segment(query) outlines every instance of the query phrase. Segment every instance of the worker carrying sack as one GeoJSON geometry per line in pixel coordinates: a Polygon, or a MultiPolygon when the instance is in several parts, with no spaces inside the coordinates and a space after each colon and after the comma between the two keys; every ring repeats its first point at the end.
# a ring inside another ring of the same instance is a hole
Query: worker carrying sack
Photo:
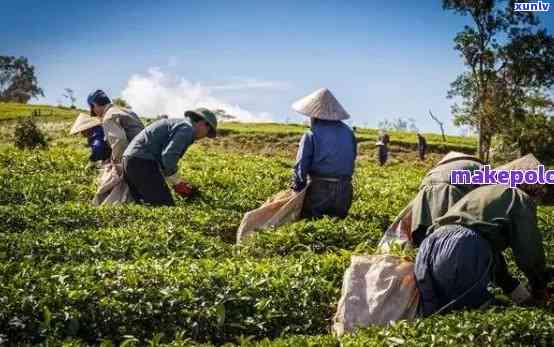
{"type": "Polygon", "coordinates": [[[416,317],[419,300],[419,292],[417,288],[413,269],[414,263],[398,256],[387,255],[357,256],[352,256],[350,267],[346,270],[343,281],[342,292],[338,305],[337,312],[333,319],[333,331],[336,335],[340,336],[347,332],[351,332],[358,327],[366,327],[370,325],[378,325],[383,326],[395,321],[404,319],[411,320],[416,317]]]}
{"type": "Polygon", "coordinates": [[[93,205],[98,206],[108,204],[115,204],[132,202],[133,200],[129,188],[122,175],[119,174],[114,164],[107,164],[102,167],[98,182],[99,187],[93,200],[93,205]]]}
{"type": "Polygon", "coordinates": [[[307,185],[302,191],[296,192],[292,190],[283,191],[278,193],[269,199],[260,207],[245,214],[237,231],[237,245],[245,238],[253,234],[256,230],[279,226],[299,220],[302,211],[307,185]]]}

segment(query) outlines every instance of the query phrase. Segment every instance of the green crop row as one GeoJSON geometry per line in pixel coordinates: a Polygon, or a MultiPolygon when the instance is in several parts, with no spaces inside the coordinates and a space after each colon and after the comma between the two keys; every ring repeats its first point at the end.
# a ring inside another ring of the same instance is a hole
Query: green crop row
{"type": "Polygon", "coordinates": [[[143,339],[151,337],[151,332],[155,331],[171,337],[178,331],[186,331],[186,336],[199,341],[230,341],[236,336],[276,337],[282,334],[295,333],[325,334],[340,288],[341,278],[349,259],[348,255],[328,255],[321,257],[307,254],[297,258],[272,258],[256,260],[246,257],[200,259],[168,257],[140,258],[130,261],[89,261],[54,264],[23,260],[16,262],[5,262],[0,265],[0,299],[2,306],[0,313],[0,329],[10,341],[39,341],[46,336],[77,336],[92,344],[103,336],[119,342],[128,335],[143,339]]]}
{"type": "MultiPolygon", "coordinates": [[[[97,171],[85,169],[88,153],[81,138],[65,136],[66,131],[56,126],[49,135],[55,137],[49,150],[21,151],[9,145],[0,145],[0,345],[38,344],[75,346],[96,345],[110,346],[242,344],[248,346],[357,346],[408,345],[552,345],[554,305],[543,309],[497,308],[488,311],[451,314],[410,323],[400,322],[390,327],[372,327],[338,339],[328,333],[340,293],[342,277],[352,254],[373,252],[384,230],[415,193],[421,179],[432,163],[399,162],[379,168],[372,160],[359,159],[354,183],[354,200],[350,216],[344,220],[325,218],[315,221],[301,221],[278,228],[261,231],[241,245],[235,245],[235,233],[244,212],[257,207],[270,196],[289,186],[294,149],[287,145],[275,156],[255,155],[263,131],[278,141],[280,125],[254,126],[250,129],[230,129],[227,147],[214,146],[215,141],[202,142],[191,149],[180,163],[181,174],[202,191],[201,196],[193,200],[179,199],[175,208],[153,208],[131,205],[96,208],[90,205],[96,185],[97,171]],[[256,150],[232,150],[236,138],[249,137],[248,142],[239,144],[256,150]]],[[[554,209],[540,207],[539,226],[542,231],[549,264],[554,253],[554,209]]],[[[303,128],[299,127],[298,132],[285,141],[293,143],[303,128]]],[[[509,257],[509,266],[514,269],[513,257],[509,257]]]]}

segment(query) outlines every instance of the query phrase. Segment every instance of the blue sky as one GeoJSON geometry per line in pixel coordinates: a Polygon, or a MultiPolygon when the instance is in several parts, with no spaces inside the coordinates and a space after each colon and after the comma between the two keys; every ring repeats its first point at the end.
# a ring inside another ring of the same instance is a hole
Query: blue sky
{"type": "MultiPolygon", "coordinates": [[[[36,67],[39,81],[45,92],[45,97],[33,102],[48,103],[66,102],[61,95],[65,86],[75,89],[79,106],[85,106],[85,96],[94,89],[102,88],[112,96],[125,96],[140,114],[167,113],[178,117],[184,108],[203,106],[224,108],[244,119],[273,119],[279,121],[299,121],[303,119],[290,109],[292,102],[320,87],[328,87],[352,116],[352,124],[376,127],[379,121],[399,117],[413,117],[420,131],[439,131],[428,115],[428,109],[447,122],[448,133],[458,133],[451,123],[450,107],[452,100],[445,99],[449,85],[463,69],[462,61],[453,48],[453,38],[468,19],[442,10],[440,1],[139,1],[95,1],[83,2],[59,1],[23,1],[3,3],[0,15],[0,54],[27,56],[36,67]]],[[[550,32],[554,31],[554,15],[552,11],[542,16],[542,23],[550,32]]]]}

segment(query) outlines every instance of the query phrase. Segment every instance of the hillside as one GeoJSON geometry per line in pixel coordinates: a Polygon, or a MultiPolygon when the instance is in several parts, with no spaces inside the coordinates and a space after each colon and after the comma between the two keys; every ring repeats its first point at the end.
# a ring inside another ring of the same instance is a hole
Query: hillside
{"type": "MultiPolygon", "coordinates": [[[[397,146],[392,161],[383,168],[373,161],[375,130],[361,130],[359,136],[363,139],[354,182],[355,194],[350,216],[343,221],[326,218],[315,221],[301,221],[278,228],[259,232],[241,246],[235,245],[235,234],[244,213],[257,207],[273,194],[288,187],[298,138],[305,128],[301,126],[269,124],[224,124],[224,137],[198,141],[180,162],[180,174],[201,190],[201,196],[191,200],[178,198],[175,208],[154,208],[132,205],[95,208],[90,203],[96,188],[97,170],[86,167],[88,154],[82,137],[66,135],[71,119],[50,117],[40,122],[51,140],[48,150],[16,150],[5,135],[0,138],[0,337],[0,344],[42,344],[72,346],[100,345],[105,346],[177,346],[234,344],[249,346],[397,346],[551,345],[554,340],[554,302],[544,309],[493,307],[483,311],[463,312],[433,317],[411,323],[400,322],[392,326],[361,329],[359,333],[338,339],[328,332],[340,293],[343,275],[352,255],[373,252],[384,230],[398,213],[413,197],[423,176],[442,155],[436,151],[425,163],[415,160],[414,152],[397,146]]],[[[554,209],[540,207],[539,226],[543,234],[549,263],[554,262],[554,209]]],[[[448,145],[472,147],[464,138],[449,137],[448,145]]],[[[403,145],[414,145],[409,134],[392,134],[403,145]]],[[[11,122],[6,120],[0,127],[8,135],[11,122]]],[[[509,254],[509,266],[514,270],[514,258],[509,254]]]]}
{"type": "MultiPolygon", "coordinates": [[[[307,126],[299,124],[257,123],[221,122],[221,132],[224,139],[219,145],[229,148],[237,145],[244,150],[250,149],[253,153],[265,152],[274,153],[272,149],[277,148],[285,151],[294,149],[298,144],[301,134],[306,131],[307,126]]],[[[4,131],[0,133],[9,137],[13,122],[19,118],[35,114],[40,119],[39,124],[50,132],[59,131],[62,135],[64,127],[69,129],[71,122],[78,112],[87,112],[87,111],[44,105],[31,105],[12,103],[0,103],[0,125],[3,120],[4,131]]],[[[452,150],[470,153],[476,152],[476,137],[447,136],[447,143],[443,142],[440,134],[424,133],[428,143],[429,152],[442,154],[452,150]]],[[[417,149],[416,137],[413,132],[393,132],[389,133],[391,137],[391,154],[399,153],[403,156],[417,149]]],[[[361,148],[372,151],[378,136],[378,129],[357,128],[356,136],[361,148]]],[[[146,122],[151,121],[147,117],[146,122]]]]}
{"type": "Polygon", "coordinates": [[[41,118],[56,119],[69,119],[75,117],[79,111],[83,112],[87,112],[87,111],[76,109],[46,105],[23,104],[17,103],[6,103],[0,102],[0,121],[13,120],[23,117],[33,115],[41,118]]]}

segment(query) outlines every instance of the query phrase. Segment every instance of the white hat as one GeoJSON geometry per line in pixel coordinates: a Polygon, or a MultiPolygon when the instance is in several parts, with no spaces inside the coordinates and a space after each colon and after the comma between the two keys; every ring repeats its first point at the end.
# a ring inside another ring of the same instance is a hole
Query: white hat
{"type": "Polygon", "coordinates": [[[89,115],[82,113],[80,113],[77,117],[70,131],[70,134],[73,135],[81,132],[88,129],[101,125],[101,123],[100,119],[96,117],[92,117],[89,115]]]}
{"type": "Polygon", "coordinates": [[[327,88],[322,88],[309,95],[302,98],[293,103],[292,107],[295,111],[308,117],[326,120],[335,120],[335,121],[348,119],[350,116],[344,109],[331,92],[327,88]]]}
{"type": "Polygon", "coordinates": [[[451,151],[443,157],[437,164],[437,166],[440,165],[450,162],[458,160],[472,160],[483,163],[478,158],[472,155],[454,151],[451,151]]]}

